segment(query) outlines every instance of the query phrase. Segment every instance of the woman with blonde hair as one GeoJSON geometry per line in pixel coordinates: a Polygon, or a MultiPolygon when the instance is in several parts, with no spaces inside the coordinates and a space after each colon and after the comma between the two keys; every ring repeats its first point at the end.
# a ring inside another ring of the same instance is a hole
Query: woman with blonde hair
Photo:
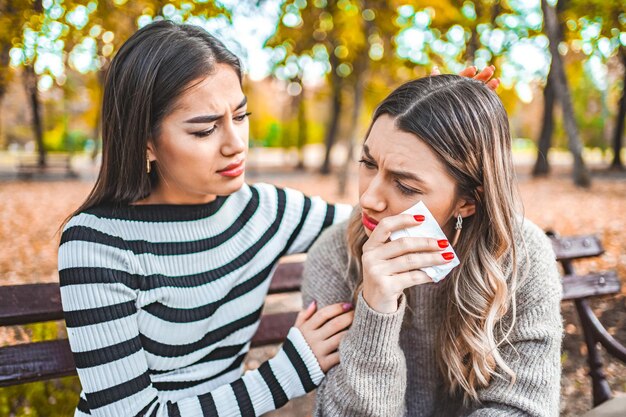
{"type": "Polygon", "coordinates": [[[319,306],[354,300],[356,316],[340,345],[340,363],[328,373],[317,394],[316,415],[323,416],[556,416],[559,410],[560,352],[562,329],[560,313],[561,286],[550,242],[539,228],[524,218],[515,183],[508,120],[500,99],[483,83],[457,76],[444,75],[410,81],[392,92],[377,108],[364,144],[359,175],[359,205],[349,221],[327,229],[308,254],[303,286],[304,304],[315,298],[319,306]],[[427,213],[402,214],[422,200],[448,239],[416,237],[389,239],[393,232],[421,225],[427,213]],[[461,264],[437,284],[423,269],[453,262],[457,256],[461,264]]]}

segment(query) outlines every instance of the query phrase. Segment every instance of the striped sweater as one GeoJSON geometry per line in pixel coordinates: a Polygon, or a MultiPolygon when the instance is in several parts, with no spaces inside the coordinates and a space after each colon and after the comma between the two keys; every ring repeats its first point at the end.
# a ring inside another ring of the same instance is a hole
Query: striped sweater
{"type": "Polygon", "coordinates": [[[103,206],[92,208],[72,218],[63,230],[58,259],[62,301],[70,344],[83,390],[76,412],[76,416],[254,416],[276,409],[291,399],[314,389],[325,375],[299,330],[293,327],[277,355],[253,371],[243,373],[243,361],[258,325],[271,274],[281,256],[306,251],[325,227],[348,218],[350,206],[328,204],[318,198],[308,198],[299,192],[263,184],[252,186],[245,185],[237,192],[202,205],[140,205],[119,207],[103,206]]]}

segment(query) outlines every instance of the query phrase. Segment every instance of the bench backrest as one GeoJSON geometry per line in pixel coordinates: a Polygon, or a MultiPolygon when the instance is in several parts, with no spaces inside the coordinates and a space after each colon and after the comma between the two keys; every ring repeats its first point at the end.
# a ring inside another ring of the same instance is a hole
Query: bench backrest
{"type": "MultiPolygon", "coordinates": [[[[0,348],[0,387],[28,382],[48,379],[75,374],[75,366],[67,339],[60,339],[51,341],[22,344],[0,348]]],[[[7,286],[0,286],[0,326],[22,325],[64,319],[60,299],[59,285],[54,283],[7,286]]],[[[576,276],[565,271],[563,278],[564,295],[562,300],[568,300],[606,294],[613,294],[621,291],[618,276],[613,272],[576,276]]],[[[601,255],[604,251],[599,240],[594,236],[558,237],[552,234],[551,239],[557,259],[566,269],[573,260],[601,255]]],[[[262,315],[259,327],[250,344],[254,347],[278,343],[284,340],[289,329],[295,321],[296,311],[262,315]]],[[[303,267],[303,262],[280,263],[272,278],[269,290],[270,294],[294,292],[299,291],[303,267]]]]}

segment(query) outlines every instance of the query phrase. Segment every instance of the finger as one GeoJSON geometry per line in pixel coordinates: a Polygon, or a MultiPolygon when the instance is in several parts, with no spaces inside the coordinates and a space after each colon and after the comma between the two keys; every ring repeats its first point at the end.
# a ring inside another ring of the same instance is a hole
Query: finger
{"type": "Polygon", "coordinates": [[[339,352],[335,352],[330,354],[323,357],[319,362],[320,366],[324,372],[325,373],[340,363],[340,359],[339,352]]]}
{"type": "Polygon", "coordinates": [[[315,312],[307,322],[307,327],[313,330],[318,329],[330,320],[352,309],[352,303],[336,303],[322,308],[315,312]]]}
{"type": "Polygon", "coordinates": [[[494,91],[495,91],[500,84],[500,80],[499,78],[495,78],[486,83],[487,87],[494,91]]]}
{"type": "Polygon", "coordinates": [[[424,215],[397,214],[399,215],[390,216],[383,218],[378,224],[363,247],[364,251],[370,250],[379,245],[386,242],[389,238],[392,232],[406,228],[420,225],[424,220],[424,215]]]}
{"type": "Polygon", "coordinates": [[[424,252],[440,252],[450,247],[447,239],[439,239],[420,237],[403,237],[379,246],[371,252],[377,259],[392,259],[409,253],[424,252]]]}
{"type": "Polygon", "coordinates": [[[471,66],[466,68],[460,72],[459,73],[460,76],[469,77],[471,77],[470,78],[475,76],[477,72],[477,68],[475,66],[471,66]]]}
{"type": "Polygon", "coordinates": [[[394,275],[433,266],[443,265],[452,261],[453,257],[453,252],[445,252],[443,253],[413,253],[404,255],[385,262],[380,266],[379,273],[386,275],[394,275]]]}
{"type": "Polygon", "coordinates": [[[337,351],[341,342],[345,337],[349,330],[345,330],[331,336],[320,344],[318,349],[321,354],[326,355],[331,353],[337,351]]]}
{"type": "Polygon", "coordinates": [[[296,319],[295,326],[295,327],[299,327],[307,321],[315,312],[317,307],[316,302],[317,301],[312,301],[307,308],[299,312],[296,319]]]}
{"type": "Polygon", "coordinates": [[[349,311],[330,320],[318,329],[318,334],[315,336],[318,337],[322,340],[328,339],[334,335],[344,330],[351,325],[354,318],[354,311],[349,311]]]}
{"type": "Polygon", "coordinates": [[[432,70],[430,75],[433,76],[441,75],[441,73],[438,66],[435,65],[432,69],[432,70]]]}
{"type": "Polygon", "coordinates": [[[431,278],[425,272],[418,270],[414,270],[395,275],[393,278],[396,282],[399,287],[406,289],[415,286],[433,282],[431,278]]]}
{"type": "Polygon", "coordinates": [[[495,67],[493,66],[488,66],[475,76],[473,78],[475,79],[486,83],[487,81],[491,79],[491,78],[495,72],[495,67]]]}

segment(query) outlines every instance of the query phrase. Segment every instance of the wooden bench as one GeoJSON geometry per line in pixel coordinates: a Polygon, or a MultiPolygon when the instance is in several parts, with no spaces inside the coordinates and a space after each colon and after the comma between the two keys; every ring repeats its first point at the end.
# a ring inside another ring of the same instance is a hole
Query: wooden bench
{"type": "Polygon", "coordinates": [[[41,176],[52,173],[61,174],[68,178],[75,178],[79,177],[73,169],[71,164],[72,154],[64,154],[48,153],[46,157],[46,165],[39,165],[39,154],[28,154],[20,156],[16,168],[18,179],[31,179],[36,175],[41,176]]]}
{"type": "MultiPolygon", "coordinates": [[[[573,268],[573,261],[601,255],[605,251],[596,236],[559,237],[549,232],[558,261],[563,267],[563,301],[573,301],[577,308],[588,349],[588,357],[593,390],[594,406],[611,399],[611,392],[604,375],[597,345],[601,344],[610,353],[626,363],[626,349],[608,334],[589,306],[588,299],[595,297],[620,293],[620,280],[614,271],[577,275],[573,268]]],[[[67,339],[22,344],[0,348],[0,387],[50,379],[75,374],[75,366],[67,339]]],[[[22,325],[63,319],[58,283],[0,286],[0,326],[22,325]]],[[[296,312],[263,314],[258,331],[250,343],[255,347],[278,343],[284,340],[288,330],[295,321],[296,312]]],[[[303,262],[292,262],[279,265],[272,279],[269,294],[299,292],[303,262]]]]}

